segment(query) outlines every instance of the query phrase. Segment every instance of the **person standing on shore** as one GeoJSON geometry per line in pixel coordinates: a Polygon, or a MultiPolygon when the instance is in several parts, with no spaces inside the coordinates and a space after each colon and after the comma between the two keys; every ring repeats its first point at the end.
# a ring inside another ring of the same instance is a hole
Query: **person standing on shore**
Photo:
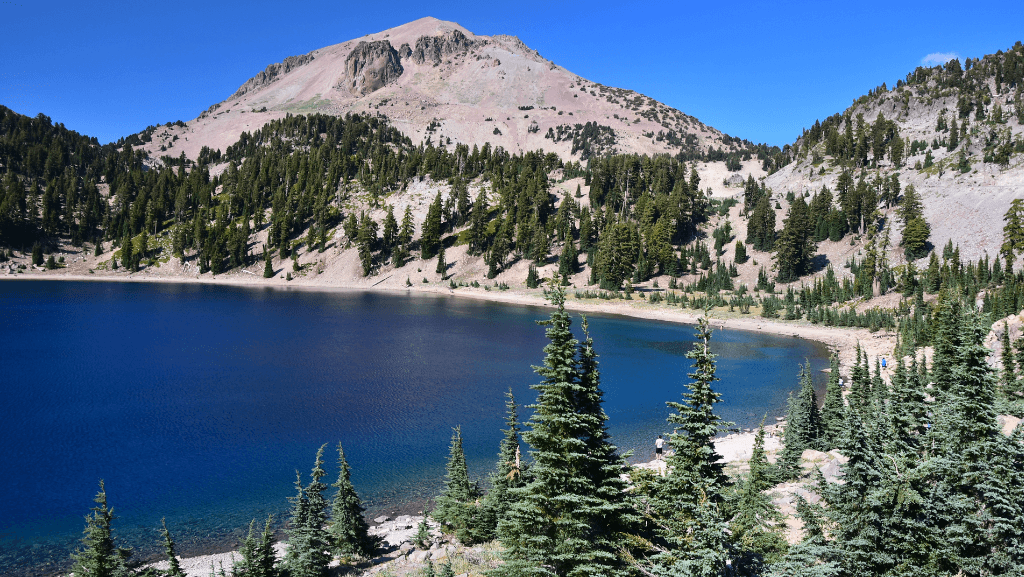
{"type": "Polygon", "coordinates": [[[659,435],[655,442],[655,460],[663,460],[663,453],[664,441],[661,434],[659,435]]]}

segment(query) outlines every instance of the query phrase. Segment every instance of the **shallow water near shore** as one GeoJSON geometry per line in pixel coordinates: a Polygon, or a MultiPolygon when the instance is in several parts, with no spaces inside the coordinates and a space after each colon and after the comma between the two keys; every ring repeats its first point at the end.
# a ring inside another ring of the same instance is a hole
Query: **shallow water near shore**
{"type": "MultiPolygon", "coordinates": [[[[3,345],[0,416],[0,489],[8,497],[0,502],[0,574],[51,574],[67,568],[101,478],[117,515],[115,532],[143,558],[158,551],[160,518],[165,517],[183,555],[233,548],[251,519],[284,518],[298,469],[306,483],[316,449],[326,442],[327,482],[335,480],[336,443],[343,443],[355,483],[371,514],[417,510],[442,487],[452,427],[461,425],[471,474],[481,479],[493,468],[504,419],[504,392],[511,387],[520,405],[532,403],[537,395],[528,387],[539,380],[530,366],[543,362],[544,329],[533,322],[548,317],[551,308],[502,304],[450,296],[110,282],[0,282],[0,341],[3,345]]],[[[650,459],[654,436],[668,431],[666,401],[678,401],[686,386],[693,326],[592,314],[590,325],[599,359],[610,433],[621,450],[636,449],[636,460],[650,459]]],[[[711,348],[718,356],[719,415],[741,428],[755,427],[763,415],[782,415],[788,393],[796,389],[798,365],[809,359],[817,381],[827,363],[827,351],[819,344],[795,338],[737,331],[715,331],[711,348]]],[[[520,408],[521,421],[531,412],[520,408]]]]}

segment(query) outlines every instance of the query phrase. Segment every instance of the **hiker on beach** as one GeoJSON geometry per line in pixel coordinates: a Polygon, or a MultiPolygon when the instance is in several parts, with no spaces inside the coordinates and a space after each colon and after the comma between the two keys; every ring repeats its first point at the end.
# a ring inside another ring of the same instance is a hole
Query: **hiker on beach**
{"type": "Polygon", "coordinates": [[[663,456],[663,452],[664,442],[662,435],[659,435],[655,442],[655,460],[662,460],[663,456]]]}

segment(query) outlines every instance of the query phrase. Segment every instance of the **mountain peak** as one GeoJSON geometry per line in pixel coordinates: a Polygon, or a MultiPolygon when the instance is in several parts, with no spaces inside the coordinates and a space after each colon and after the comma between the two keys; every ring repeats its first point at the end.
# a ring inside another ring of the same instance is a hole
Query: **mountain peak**
{"type": "Polygon", "coordinates": [[[714,147],[731,150],[734,141],[687,115],[634,91],[610,87],[585,79],[548,60],[514,35],[477,35],[457,23],[426,17],[408,23],[299,55],[271,65],[243,84],[230,98],[211,107],[179,131],[188,134],[186,142],[174,141],[172,132],[150,144],[153,149],[175,147],[173,157],[183,152],[194,159],[202,146],[224,150],[243,132],[253,132],[269,121],[291,114],[321,113],[339,115],[356,112],[382,115],[416,142],[435,142],[501,146],[511,151],[541,149],[552,151],[567,159],[609,152],[662,153],[694,153],[714,147]]]}

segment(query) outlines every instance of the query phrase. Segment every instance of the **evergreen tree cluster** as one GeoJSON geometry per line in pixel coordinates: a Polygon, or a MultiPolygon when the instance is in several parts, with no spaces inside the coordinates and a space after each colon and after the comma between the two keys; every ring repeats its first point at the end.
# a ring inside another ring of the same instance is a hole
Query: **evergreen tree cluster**
{"type": "MultiPolygon", "coordinates": [[[[296,496],[290,498],[292,506],[287,529],[288,541],[286,555],[278,561],[274,548],[273,516],[269,516],[261,529],[254,519],[250,524],[230,571],[232,577],[327,577],[332,559],[339,558],[344,562],[371,558],[379,551],[380,539],[368,533],[368,526],[363,516],[363,508],[350,480],[350,469],[340,443],[338,449],[339,477],[332,486],[336,489],[332,503],[326,500],[327,485],[322,481],[326,474],[323,468],[325,444],[317,451],[309,483],[303,486],[300,473],[296,472],[296,496]]],[[[107,504],[105,488],[102,480],[93,513],[87,517],[82,546],[73,556],[73,571],[76,577],[128,577],[136,574],[145,577],[185,577],[175,553],[175,544],[165,522],[161,531],[169,564],[169,570],[160,571],[149,568],[141,571],[128,563],[132,551],[117,546],[112,527],[114,512],[107,504]]],[[[226,575],[222,566],[219,574],[226,575]]]]}
{"type": "MultiPolygon", "coordinates": [[[[909,367],[899,358],[890,383],[885,382],[876,363],[873,369],[859,349],[846,408],[841,403],[841,393],[830,384],[821,418],[820,447],[836,448],[850,460],[842,466],[842,485],[817,478],[815,491],[823,498],[819,505],[802,504],[799,510],[805,526],[804,538],[774,570],[780,575],[1013,575],[1024,559],[1021,544],[1024,501],[1020,467],[1024,453],[1024,427],[1008,438],[1000,433],[996,420],[999,389],[995,372],[985,361],[988,352],[981,343],[988,331],[984,317],[956,295],[943,295],[938,306],[932,367],[914,359],[909,367]]],[[[814,405],[798,402],[792,407],[786,434],[787,453],[791,436],[805,441],[813,429],[814,405]]]]}

